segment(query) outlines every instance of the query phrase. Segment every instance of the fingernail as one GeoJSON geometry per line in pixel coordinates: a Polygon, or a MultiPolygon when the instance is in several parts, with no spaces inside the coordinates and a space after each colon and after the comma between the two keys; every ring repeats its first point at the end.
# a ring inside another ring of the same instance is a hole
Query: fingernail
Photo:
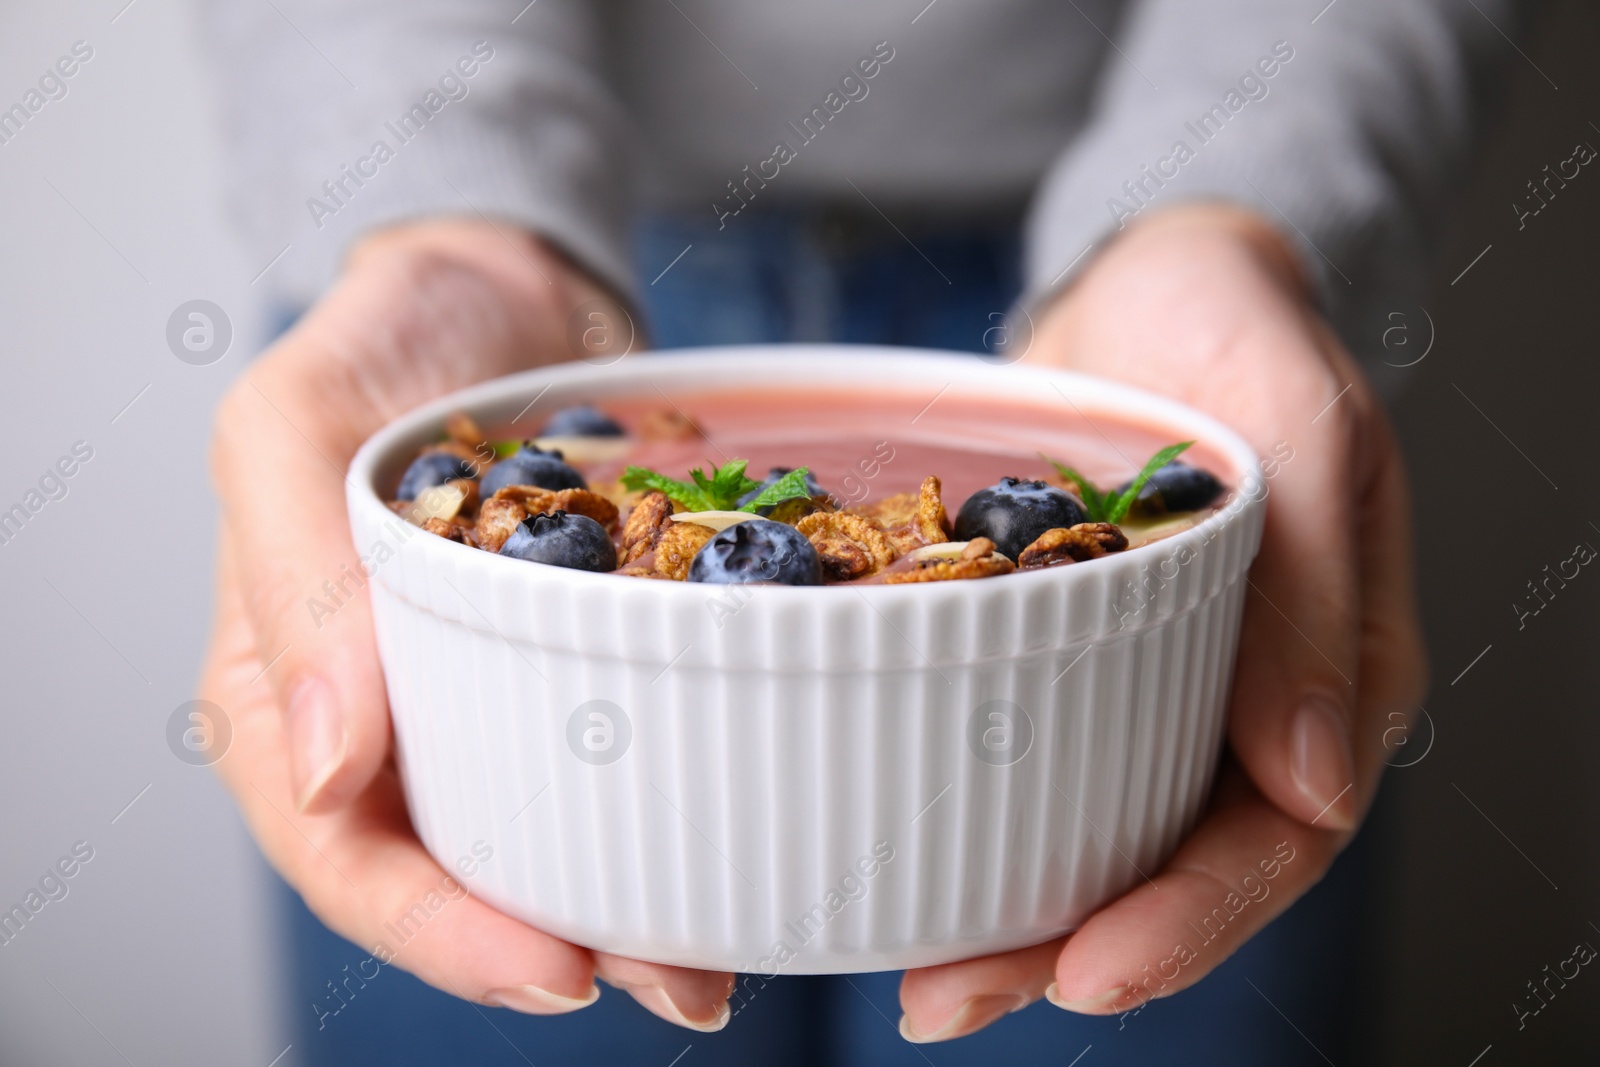
{"type": "Polygon", "coordinates": [[[1045,996],[1049,1002],[1062,1009],[1082,1014],[1104,1014],[1132,991],[1130,986],[1120,985],[1101,994],[1091,997],[1068,1001],[1063,999],[1058,984],[1053,982],[1046,989],[1045,996]]]}
{"type": "Polygon", "coordinates": [[[674,1001],[661,985],[622,985],[642,1006],[658,1016],[678,1026],[704,1033],[717,1032],[724,1028],[731,1018],[731,1009],[726,999],[715,1005],[708,1011],[702,1010],[695,1012],[700,1018],[693,1018],[674,1001]]]}
{"type": "Polygon", "coordinates": [[[589,1006],[597,1000],[600,994],[598,987],[591,983],[587,996],[583,998],[571,998],[552,993],[533,985],[525,985],[491,990],[485,997],[485,1002],[527,1014],[540,1015],[563,1014],[589,1006]]]}
{"type": "Polygon", "coordinates": [[[303,812],[314,801],[344,761],[347,742],[342,713],[327,682],[313,678],[301,682],[292,695],[286,711],[286,727],[297,808],[303,812]]]}
{"type": "Polygon", "coordinates": [[[1018,994],[996,994],[975,997],[964,1002],[946,1023],[932,1033],[923,1034],[913,1027],[907,1016],[902,1015],[899,1024],[900,1035],[907,1041],[920,1044],[949,1040],[970,1034],[989,1025],[1004,1015],[1027,1006],[1031,1001],[1028,997],[1018,994]]]}
{"type": "Polygon", "coordinates": [[[1354,761],[1346,718],[1330,700],[1321,696],[1310,696],[1303,701],[1296,713],[1291,732],[1291,775],[1297,788],[1315,804],[1320,814],[1314,818],[1313,824],[1327,829],[1349,829],[1353,824],[1353,798],[1349,791],[1353,782],[1354,761]]]}

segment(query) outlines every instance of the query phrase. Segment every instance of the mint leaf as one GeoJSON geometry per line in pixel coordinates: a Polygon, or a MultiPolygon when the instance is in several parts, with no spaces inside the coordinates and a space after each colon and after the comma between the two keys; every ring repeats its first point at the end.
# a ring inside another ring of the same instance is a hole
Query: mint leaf
{"type": "Polygon", "coordinates": [[[521,449],[523,443],[519,440],[493,442],[491,446],[496,457],[501,459],[509,457],[521,449]]]}
{"type": "Polygon", "coordinates": [[[1193,445],[1195,441],[1186,441],[1169,446],[1157,452],[1148,460],[1123,494],[1110,494],[1105,506],[1106,522],[1118,523],[1123,519],[1145,485],[1154,473],[1193,445]]]}
{"type": "Polygon", "coordinates": [[[747,460],[733,460],[716,469],[709,478],[701,468],[695,468],[689,472],[692,482],[683,482],[646,468],[631,466],[625,469],[620,482],[629,490],[650,489],[660,491],[689,511],[726,511],[736,509],[738,498],[759,486],[745,475],[747,460]]]}
{"type": "Polygon", "coordinates": [[[1053,466],[1061,477],[1077,484],[1080,490],[1080,498],[1084,503],[1088,521],[1093,522],[1111,521],[1104,517],[1106,513],[1107,495],[1101,494],[1092,483],[1080,473],[1042,453],[1038,454],[1053,466]]]}
{"type": "Polygon", "coordinates": [[[755,513],[761,508],[771,506],[786,500],[796,498],[809,498],[811,494],[806,483],[809,468],[801,467],[791,471],[766,488],[755,499],[738,509],[744,512],[755,513]]]}
{"type": "Polygon", "coordinates": [[[712,510],[734,510],[738,505],[738,498],[758,487],[759,483],[748,478],[745,473],[748,461],[736,458],[718,468],[709,479],[698,469],[692,470],[691,475],[713,504],[712,510]]]}
{"type": "Polygon", "coordinates": [[[689,472],[692,480],[698,490],[709,498],[713,485],[712,479],[705,476],[702,470],[698,468],[694,468],[689,472]]]}
{"type": "Polygon", "coordinates": [[[1114,491],[1102,493],[1080,473],[1042,453],[1038,454],[1053,466],[1061,477],[1073,481],[1080,487],[1081,495],[1089,521],[1116,524],[1121,522],[1152,475],[1196,442],[1186,441],[1163,448],[1150,458],[1126,490],[1120,494],[1114,491]]]}
{"type": "Polygon", "coordinates": [[[624,471],[620,481],[627,490],[654,490],[662,492],[689,511],[717,510],[698,485],[682,482],[646,468],[629,466],[624,471]]]}

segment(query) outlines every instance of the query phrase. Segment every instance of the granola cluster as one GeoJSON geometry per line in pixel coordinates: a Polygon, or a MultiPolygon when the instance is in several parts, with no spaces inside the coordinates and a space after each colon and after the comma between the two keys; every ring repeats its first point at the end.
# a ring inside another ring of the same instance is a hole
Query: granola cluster
{"type": "Polygon", "coordinates": [[[674,503],[663,493],[651,490],[635,503],[623,528],[620,548],[620,574],[685,581],[693,558],[717,531],[698,523],[673,521],[674,503]]]}
{"type": "MultiPolygon", "coordinates": [[[[1119,495],[1102,493],[1066,467],[1036,482],[1009,478],[970,497],[953,520],[946,507],[940,477],[927,475],[917,491],[846,504],[819,488],[806,469],[775,468],[764,483],[747,477],[743,460],[685,482],[632,466],[618,479],[590,482],[580,469],[583,455],[625,456],[633,441],[699,437],[701,428],[680,410],[656,412],[640,420],[631,437],[609,417],[586,405],[558,412],[541,438],[525,442],[491,442],[468,415],[450,416],[444,439],[421,450],[401,480],[389,507],[426,531],[463,545],[537,562],[670,581],[903,584],[984,578],[1088,561],[1129,549],[1129,539],[1114,521],[1086,521],[1119,495]]],[[[1159,501],[1148,469],[1123,495],[1159,501]]],[[[1183,467],[1184,487],[1208,473],[1183,467]]]]}

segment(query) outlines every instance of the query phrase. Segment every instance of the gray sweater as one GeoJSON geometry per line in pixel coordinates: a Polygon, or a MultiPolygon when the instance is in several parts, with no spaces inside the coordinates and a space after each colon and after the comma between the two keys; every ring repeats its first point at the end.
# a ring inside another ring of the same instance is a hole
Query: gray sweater
{"type": "Polygon", "coordinates": [[[979,217],[1025,210],[1027,300],[1065,284],[1119,228],[1144,211],[1190,198],[1219,198],[1256,208],[1294,243],[1332,313],[1362,336],[1364,320],[1413,299],[1439,194],[1459,171],[1475,117],[1477,75],[1512,51],[1501,33],[1516,33],[1515,0],[1256,0],[533,0],[207,0],[205,28],[223,82],[225,127],[234,144],[234,202],[262,264],[289,247],[262,281],[287,299],[307,301],[326,285],[349,243],[374,225],[445,213],[510,220],[547,236],[624,293],[634,289],[624,236],[631,211],[687,211],[733,226],[746,205],[868,201],[891,217],[979,217]]]}

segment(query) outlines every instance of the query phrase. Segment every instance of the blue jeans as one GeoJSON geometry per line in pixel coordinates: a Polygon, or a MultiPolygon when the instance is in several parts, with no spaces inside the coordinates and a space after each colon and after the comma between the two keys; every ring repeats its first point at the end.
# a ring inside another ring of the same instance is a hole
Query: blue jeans
{"type": "MultiPolygon", "coordinates": [[[[662,1067],[921,1065],[991,1067],[1004,1063],[1108,1065],[1318,1065],[1346,1060],[1362,892],[1368,884],[1370,839],[1357,839],[1321,884],[1198,986],[1123,1018],[1081,1018],[1040,1002],[971,1037],[934,1046],[911,1046],[897,1035],[899,973],[827,977],[781,977],[768,982],[723,1032],[704,1036],[672,1027],[607,987],[597,1005],[568,1016],[538,1017],[474,1007],[387,966],[330,1016],[327,984],[354,972],[369,953],[325,930],[285,885],[282,895],[293,1009],[299,1012],[294,1048],[306,1065],[478,1065],[640,1065],[662,1067]]],[[[796,211],[732,217],[720,231],[708,211],[706,220],[653,218],[638,229],[635,252],[650,332],[658,347],[806,339],[976,350],[1019,290],[1018,243],[1014,228],[902,226],[901,234],[872,212],[848,219],[832,213],[796,211]]]]}

